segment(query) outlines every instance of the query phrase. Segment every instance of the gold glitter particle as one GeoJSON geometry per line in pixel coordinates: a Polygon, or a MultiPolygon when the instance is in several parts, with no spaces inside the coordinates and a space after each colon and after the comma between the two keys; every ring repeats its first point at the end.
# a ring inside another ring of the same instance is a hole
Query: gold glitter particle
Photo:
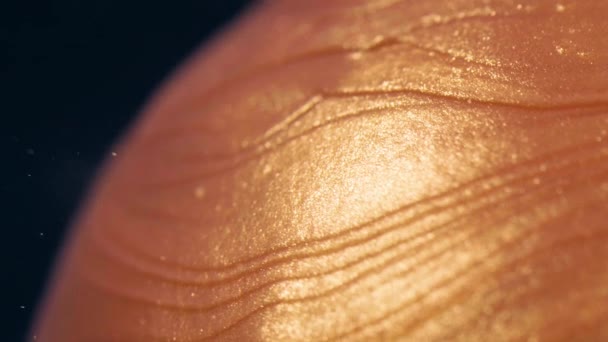
{"type": "Polygon", "coordinates": [[[194,194],[196,198],[200,199],[204,198],[206,194],[206,190],[205,187],[201,186],[199,186],[194,190],[194,194]]]}
{"type": "Polygon", "coordinates": [[[272,166],[270,164],[266,164],[263,169],[263,174],[265,175],[269,174],[272,170],[272,166]]]}

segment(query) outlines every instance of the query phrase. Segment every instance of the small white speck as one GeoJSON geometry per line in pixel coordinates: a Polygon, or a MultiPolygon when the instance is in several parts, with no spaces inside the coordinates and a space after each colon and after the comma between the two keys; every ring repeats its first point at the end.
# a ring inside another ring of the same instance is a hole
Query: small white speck
{"type": "Polygon", "coordinates": [[[263,169],[263,174],[265,175],[269,174],[272,170],[272,166],[270,164],[266,164],[263,169]]]}
{"type": "Polygon", "coordinates": [[[28,173],[27,176],[27,177],[31,177],[32,175],[28,173]]]}
{"type": "Polygon", "coordinates": [[[205,187],[201,186],[198,186],[195,190],[195,192],[194,193],[196,198],[202,199],[206,195],[206,191],[205,187]]]}
{"type": "Polygon", "coordinates": [[[560,13],[565,11],[565,6],[561,4],[557,3],[555,8],[557,12],[561,12],[560,13]]]}
{"type": "Polygon", "coordinates": [[[350,59],[355,60],[360,60],[362,57],[362,53],[360,52],[354,52],[349,55],[350,59]]]}
{"type": "Polygon", "coordinates": [[[555,46],[555,48],[558,53],[558,54],[562,55],[560,54],[564,54],[564,48],[560,46],[555,46]]]}
{"type": "Polygon", "coordinates": [[[161,261],[166,261],[166,256],[161,256],[159,257],[161,261]]]}
{"type": "Polygon", "coordinates": [[[117,153],[115,152],[111,152],[112,157],[116,157],[117,155],[117,153]]]}
{"type": "Polygon", "coordinates": [[[540,184],[540,179],[537,177],[536,176],[533,180],[533,184],[538,185],[540,184]]]}
{"type": "Polygon", "coordinates": [[[516,7],[517,10],[521,10],[523,7],[523,5],[522,4],[518,4],[516,7]]]}
{"type": "Polygon", "coordinates": [[[433,24],[440,23],[442,19],[440,15],[434,14],[429,14],[431,15],[427,15],[421,18],[421,21],[424,26],[432,25],[433,24]]]}
{"type": "Polygon", "coordinates": [[[371,48],[378,45],[379,44],[385,41],[386,38],[382,35],[377,35],[372,39],[371,43],[368,48],[371,48]]]}
{"type": "Polygon", "coordinates": [[[43,231],[42,233],[41,231],[39,234],[40,237],[43,237],[44,235],[43,231]]]}
{"type": "Polygon", "coordinates": [[[195,297],[197,295],[193,292],[191,292],[190,295],[191,297],[195,297]]]}
{"type": "Polygon", "coordinates": [[[20,306],[21,309],[25,309],[25,306],[21,305],[23,306],[20,306]]]}

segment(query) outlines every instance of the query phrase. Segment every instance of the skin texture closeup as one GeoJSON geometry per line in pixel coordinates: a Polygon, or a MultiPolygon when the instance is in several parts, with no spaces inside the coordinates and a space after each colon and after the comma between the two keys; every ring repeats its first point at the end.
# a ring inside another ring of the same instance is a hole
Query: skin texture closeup
{"type": "Polygon", "coordinates": [[[531,2],[463,0],[437,1],[309,1],[271,1],[260,4],[188,62],[152,100],[109,164],[78,221],[32,335],[39,341],[194,341],[217,340],[261,341],[406,340],[417,341],[608,340],[608,45],[608,1],[539,1],[531,2]]]}

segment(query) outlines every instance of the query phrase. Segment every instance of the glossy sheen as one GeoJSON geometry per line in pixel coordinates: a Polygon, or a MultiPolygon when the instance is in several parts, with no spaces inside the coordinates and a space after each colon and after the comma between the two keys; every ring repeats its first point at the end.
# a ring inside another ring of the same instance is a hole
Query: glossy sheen
{"type": "Polygon", "coordinates": [[[608,339],[608,69],[608,1],[518,3],[511,1],[309,1],[270,1],[257,7],[188,63],[153,100],[105,172],[79,222],[35,334],[39,341],[60,341],[345,340],[379,339],[492,341],[501,340],[608,339]]]}

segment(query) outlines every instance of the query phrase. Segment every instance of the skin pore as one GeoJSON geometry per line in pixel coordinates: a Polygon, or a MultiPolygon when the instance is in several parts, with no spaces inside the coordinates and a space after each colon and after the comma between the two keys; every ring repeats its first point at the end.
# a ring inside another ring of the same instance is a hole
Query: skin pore
{"type": "Polygon", "coordinates": [[[226,32],[190,59],[151,101],[106,168],[77,222],[31,336],[38,341],[173,341],[242,340],[252,341],[407,340],[415,341],[608,340],[608,63],[608,1],[493,1],[310,0],[261,2],[226,32]]]}

